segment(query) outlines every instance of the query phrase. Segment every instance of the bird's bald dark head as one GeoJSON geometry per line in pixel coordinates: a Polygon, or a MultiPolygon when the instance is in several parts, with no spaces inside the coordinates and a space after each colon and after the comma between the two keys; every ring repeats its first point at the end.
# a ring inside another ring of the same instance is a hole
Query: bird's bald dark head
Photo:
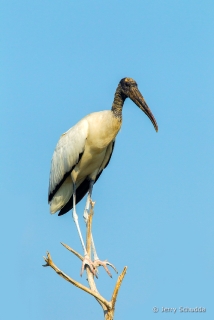
{"type": "Polygon", "coordinates": [[[130,90],[130,88],[135,87],[137,87],[137,84],[135,80],[131,78],[126,77],[126,78],[121,79],[120,83],[119,83],[121,86],[122,92],[128,96],[130,95],[128,94],[130,90]]]}

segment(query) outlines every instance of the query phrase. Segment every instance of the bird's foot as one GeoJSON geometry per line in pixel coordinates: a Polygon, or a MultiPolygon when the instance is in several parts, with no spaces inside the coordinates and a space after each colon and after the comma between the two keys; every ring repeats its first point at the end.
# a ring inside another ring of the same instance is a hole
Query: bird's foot
{"type": "Polygon", "coordinates": [[[93,275],[97,278],[98,278],[97,274],[97,270],[94,264],[94,262],[92,262],[88,255],[85,255],[83,261],[82,260],[82,265],[80,275],[81,277],[83,273],[85,268],[87,267],[85,266],[88,266],[93,275]]]}
{"type": "Polygon", "coordinates": [[[103,266],[108,275],[112,278],[112,276],[107,266],[108,265],[112,267],[117,274],[118,272],[114,265],[109,262],[106,260],[102,261],[98,259],[95,259],[93,263],[94,266],[96,270],[98,270],[96,269],[100,266],[103,266]]]}

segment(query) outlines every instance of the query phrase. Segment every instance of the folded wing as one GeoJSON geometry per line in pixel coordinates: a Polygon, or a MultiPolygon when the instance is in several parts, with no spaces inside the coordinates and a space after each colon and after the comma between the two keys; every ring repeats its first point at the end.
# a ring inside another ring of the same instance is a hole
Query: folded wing
{"type": "Polygon", "coordinates": [[[52,158],[49,182],[48,200],[49,204],[53,199],[54,196],[68,177],[75,166],[79,161],[84,151],[86,141],[88,133],[88,123],[86,119],[83,119],[62,135],[59,140],[57,144],[52,158]]]}

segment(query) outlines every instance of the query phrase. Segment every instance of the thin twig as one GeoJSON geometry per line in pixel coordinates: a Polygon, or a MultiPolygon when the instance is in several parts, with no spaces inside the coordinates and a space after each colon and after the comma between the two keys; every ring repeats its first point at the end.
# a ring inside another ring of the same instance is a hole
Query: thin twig
{"type": "Polygon", "coordinates": [[[112,301],[112,308],[114,308],[116,301],[119,290],[123,280],[125,276],[127,270],[127,266],[125,267],[124,268],[122,272],[118,278],[118,279],[115,286],[112,296],[111,303],[112,301]]]}
{"type": "Polygon", "coordinates": [[[47,257],[43,257],[47,264],[46,266],[49,266],[55,270],[55,272],[67,281],[71,283],[82,290],[90,294],[103,303],[107,308],[107,309],[111,309],[111,303],[110,303],[104,298],[99,294],[95,292],[78,282],[71,278],[63,272],[56,266],[52,260],[51,256],[49,252],[47,252],[47,257]]]}
{"type": "Polygon", "coordinates": [[[65,248],[74,254],[81,260],[83,261],[83,259],[84,259],[82,255],[81,255],[76,251],[69,246],[61,242],[60,242],[65,248]]]}

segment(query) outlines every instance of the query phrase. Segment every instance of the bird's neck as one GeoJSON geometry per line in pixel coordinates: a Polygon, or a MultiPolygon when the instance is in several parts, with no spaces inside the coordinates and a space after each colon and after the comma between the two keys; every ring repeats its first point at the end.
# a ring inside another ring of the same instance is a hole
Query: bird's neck
{"type": "Polygon", "coordinates": [[[111,110],[116,118],[121,121],[122,121],[122,110],[124,102],[127,97],[122,91],[121,88],[120,84],[119,84],[115,93],[114,100],[112,105],[112,109],[111,110]]]}

